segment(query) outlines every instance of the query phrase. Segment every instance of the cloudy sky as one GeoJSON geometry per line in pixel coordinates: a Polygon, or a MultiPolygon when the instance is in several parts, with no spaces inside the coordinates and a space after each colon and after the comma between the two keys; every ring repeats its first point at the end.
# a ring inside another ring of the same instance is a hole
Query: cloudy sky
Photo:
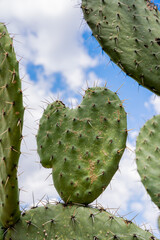
{"type": "Polygon", "coordinates": [[[53,185],[52,181],[51,170],[43,169],[39,163],[39,158],[36,152],[36,145],[35,136],[37,132],[39,120],[47,103],[57,99],[63,100],[68,107],[76,106],[81,100],[82,89],[87,88],[87,83],[91,86],[96,83],[102,86],[106,83],[109,88],[114,91],[119,89],[119,96],[121,100],[126,99],[124,106],[128,114],[128,129],[133,129],[129,133],[127,148],[120,164],[120,170],[115,175],[111,183],[104,193],[98,198],[97,203],[116,212],[119,208],[119,213],[131,220],[136,216],[136,221],[142,228],[148,228],[157,234],[157,223],[158,209],[151,201],[140,182],[140,178],[136,171],[135,156],[134,152],[136,137],[143,124],[154,115],[160,113],[160,98],[154,95],[146,89],[139,87],[137,83],[119,70],[102,51],[99,45],[92,36],[90,31],[85,22],[80,7],[80,0],[13,0],[0,0],[0,21],[6,23],[10,34],[14,37],[14,44],[17,57],[20,61],[20,74],[23,82],[24,98],[24,104],[26,107],[24,127],[24,139],[22,143],[22,154],[19,166],[19,185],[21,189],[20,199],[23,206],[35,204],[45,196],[51,199],[60,199],[53,185]]]}

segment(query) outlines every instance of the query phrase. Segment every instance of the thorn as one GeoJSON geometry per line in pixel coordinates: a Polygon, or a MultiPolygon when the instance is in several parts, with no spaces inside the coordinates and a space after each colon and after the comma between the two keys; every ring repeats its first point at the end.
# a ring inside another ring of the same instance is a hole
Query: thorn
{"type": "Polygon", "coordinates": [[[16,74],[15,69],[13,71],[9,70],[10,71],[12,75],[12,79],[11,83],[14,83],[12,84],[16,83],[15,78],[16,74]]]}
{"type": "Polygon", "coordinates": [[[107,83],[106,79],[105,82],[104,86],[106,89],[107,83]]]}
{"type": "Polygon", "coordinates": [[[5,56],[1,64],[0,65],[1,67],[8,56],[8,54],[4,49],[5,53],[4,54],[5,56]]]}
{"type": "Polygon", "coordinates": [[[52,219],[48,221],[43,224],[44,225],[45,225],[49,223],[55,223],[55,221],[56,220],[52,219]]]}
{"type": "Polygon", "coordinates": [[[18,177],[22,175],[24,172],[24,171],[20,173],[19,172],[18,177]]]}
{"type": "MultiPolygon", "coordinates": [[[[27,193],[29,191],[24,190],[22,187],[18,189],[20,190],[18,191],[22,191],[27,193]]],[[[21,207],[22,209],[22,206],[21,207]]]]}
{"type": "Polygon", "coordinates": [[[9,132],[9,128],[2,133],[0,135],[1,136],[7,132],[9,132]]]}
{"type": "Polygon", "coordinates": [[[34,193],[32,191],[32,194],[33,206],[35,206],[34,193]]]}
{"type": "Polygon", "coordinates": [[[108,155],[103,149],[103,154],[108,157],[108,155]]]}
{"type": "MultiPolygon", "coordinates": [[[[81,90],[85,92],[86,90],[81,87],[81,90]]],[[[88,88],[87,87],[87,89],[88,89],[88,88]]]]}
{"type": "Polygon", "coordinates": [[[124,82],[118,89],[115,93],[119,93],[118,92],[124,84],[124,82]]]}
{"type": "Polygon", "coordinates": [[[8,176],[5,183],[4,188],[5,188],[9,180],[10,176],[8,176]]]}
{"type": "Polygon", "coordinates": [[[132,149],[127,146],[126,145],[126,149],[130,150],[131,152],[135,153],[132,149]]]}
{"type": "Polygon", "coordinates": [[[87,79],[86,81],[87,89],[89,88],[87,79]]]}
{"type": "Polygon", "coordinates": [[[93,127],[90,121],[91,120],[87,120],[87,123],[92,127],[93,127]]]}
{"type": "Polygon", "coordinates": [[[128,133],[129,131],[136,130],[134,128],[132,129],[131,129],[126,130],[128,129],[124,130],[128,133]]]}
{"type": "Polygon", "coordinates": [[[37,205],[38,207],[39,203],[42,203],[42,201],[46,195],[45,193],[42,198],[38,201],[37,205]]]}
{"type": "Polygon", "coordinates": [[[9,147],[11,148],[4,148],[6,149],[10,149],[10,150],[15,152],[19,154],[21,154],[21,152],[20,152],[15,149],[14,150],[14,146],[9,147]]]}
{"type": "Polygon", "coordinates": [[[118,154],[125,149],[123,148],[117,151],[118,154]]]}
{"type": "Polygon", "coordinates": [[[52,175],[52,171],[47,177],[45,180],[45,181],[52,175]]]}

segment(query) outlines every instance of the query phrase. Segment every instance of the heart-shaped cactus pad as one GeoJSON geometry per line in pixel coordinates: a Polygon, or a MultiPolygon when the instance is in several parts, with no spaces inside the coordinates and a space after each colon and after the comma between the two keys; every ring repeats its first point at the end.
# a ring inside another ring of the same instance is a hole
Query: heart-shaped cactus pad
{"type": "Polygon", "coordinates": [[[53,169],[53,176],[54,184],[59,194],[64,201],[68,203],[68,202],[88,204],[95,200],[105,189],[110,182],[113,176],[119,167],[119,162],[126,146],[127,128],[126,113],[119,98],[116,93],[112,92],[104,87],[95,87],[93,88],[88,88],[85,92],[82,103],[75,109],[70,109],[58,100],[51,104],[49,104],[40,121],[40,126],[37,137],[38,151],[41,161],[41,163],[44,167],[53,169]]]}

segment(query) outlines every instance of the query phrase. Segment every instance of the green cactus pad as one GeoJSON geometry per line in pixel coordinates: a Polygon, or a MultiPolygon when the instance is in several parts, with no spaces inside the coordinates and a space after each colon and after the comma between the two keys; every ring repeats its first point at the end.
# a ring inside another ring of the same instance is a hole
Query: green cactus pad
{"type": "Polygon", "coordinates": [[[142,182],[143,183],[153,202],[160,208],[160,133],[160,115],[157,115],[145,123],[145,124],[140,131],[139,135],[137,139],[136,150],[136,160],[139,174],[140,174],[142,182]]]}
{"type": "Polygon", "coordinates": [[[105,189],[118,168],[119,162],[125,148],[127,134],[126,115],[121,102],[116,94],[105,88],[96,87],[98,88],[90,88],[86,90],[82,103],[75,109],[68,109],[62,102],[57,101],[49,105],[45,111],[40,121],[40,127],[37,138],[38,148],[38,152],[40,156],[42,165],[45,167],[53,168],[53,178],[55,186],[62,199],[66,202],[82,203],[87,204],[96,199],[105,189]]]}
{"type": "Polygon", "coordinates": [[[14,227],[14,229],[8,229],[5,240],[43,240],[47,239],[52,240],[58,239],[59,240],[105,240],[110,240],[114,239],[123,240],[143,240],[157,240],[150,232],[143,230],[137,226],[131,221],[118,217],[117,217],[103,209],[87,208],[89,207],[77,206],[76,205],[70,206],[71,205],[66,206],[61,204],[56,205],[47,205],[43,207],[32,209],[25,213],[18,223],[14,227]]]}
{"type": "Polygon", "coordinates": [[[4,24],[0,23],[0,124],[0,186],[0,221],[4,227],[8,227],[14,224],[18,220],[20,216],[19,203],[19,194],[17,178],[17,173],[18,161],[20,154],[20,145],[22,137],[22,133],[23,115],[24,109],[22,103],[22,98],[21,83],[18,70],[19,64],[16,58],[15,53],[13,47],[13,42],[8,33],[6,28],[4,24]]]}
{"type": "Polygon", "coordinates": [[[91,29],[94,36],[100,44],[102,48],[110,57],[125,73],[133,78],[141,85],[147,88],[158,95],[160,95],[160,53],[160,15],[156,6],[148,0],[109,0],[82,0],[82,8],[85,20],[91,29]]]}

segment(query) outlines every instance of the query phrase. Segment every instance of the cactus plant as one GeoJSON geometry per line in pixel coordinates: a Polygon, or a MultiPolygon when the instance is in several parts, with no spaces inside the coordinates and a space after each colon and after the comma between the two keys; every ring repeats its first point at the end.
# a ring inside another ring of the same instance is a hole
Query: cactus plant
{"type": "Polygon", "coordinates": [[[105,189],[118,167],[119,162],[125,147],[127,133],[126,124],[126,114],[117,95],[105,88],[93,88],[87,89],[82,104],[76,109],[69,110],[62,102],[58,101],[50,104],[45,111],[40,124],[40,128],[37,139],[42,164],[46,167],[53,167],[54,173],[53,177],[56,186],[62,197],[61,190],[65,193],[63,198],[66,203],[53,205],[48,204],[42,207],[34,207],[26,212],[20,212],[19,205],[19,194],[17,178],[17,170],[20,153],[20,146],[22,138],[23,115],[24,111],[22,100],[21,82],[19,77],[18,64],[13,47],[12,39],[10,37],[4,24],[0,24],[0,58],[1,62],[0,69],[0,104],[1,114],[0,119],[1,123],[0,128],[0,179],[1,183],[0,192],[0,240],[16,240],[29,239],[27,240],[62,239],[66,240],[73,239],[91,239],[95,240],[106,239],[124,239],[129,240],[136,239],[155,240],[156,238],[149,232],[141,229],[132,222],[120,217],[114,215],[101,208],[94,208],[87,205],[92,201],[105,189]],[[77,194],[74,199],[74,195],[80,190],[80,199],[77,194]],[[67,188],[67,180],[70,184],[67,188]],[[62,180],[65,175],[66,181],[62,180]],[[73,204],[74,201],[80,204],[73,204]],[[72,187],[77,190],[72,191],[72,187]]]}
{"type": "Polygon", "coordinates": [[[16,223],[20,216],[19,201],[19,194],[17,177],[17,173],[18,161],[20,154],[20,147],[22,136],[23,115],[24,109],[22,102],[22,98],[21,83],[19,76],[18,62],[15,55],[13,47],[13,42],[8,33],[5,25],[1,23],[0,26],[0,104],[0,123],[1,121],[0,130],[0,185],[1,183],[0,192],[0,221],[5,228],[16,223]]]}
{"type": "Polygon", "coordinates": [[[66,108],[62,102],[57,101],[49,105],[45,111],[40,121],[40,126],[37,138],[38,148],[38,152],[40,156],[42,165],[53,169],[53,177],[55,186],[62,199],[66,202],[70,202],[87,204],[95,200],[106,188],[114,174],[119,169],[119,162],[126,146],[127,129],[126,118],[126,114],[123,108],[122,104],[117,95],[106,88],[95,87],[86,90],[82,103],[75,109],[66,108]]]}
{"type": "Polygon", "coordinates": [[[115,62],[125,73],[136,80],[141,85],[147,88],[156,94],[160,96],[160,90],[159,63],[160,59],[159,50],[160,46],[159,27],[160,22],[159,19],[160,15],[158,10],[154,3],[149,0],[139,0],[141,1],[133,0],[111,0],[82,0],[82,8],[85,20],[93,32],[93,35],[101,45],[103,50],[110,56],[111,60],[115,62]]]}
{"type": "Polygon", "coordinates": [[[150,233],[139,228],[131,221],[129,221],[123,218],[117,217],[103,209],[94,208],[75,205],[66,205],[58,203],[56,205],[52,205],[48,204],[43,207],[32,209],[25,213],[21,219],[14,227],[14,229],[8,229],[5,240],[20,240],[24,239],[29,240],[51,239],[67,240],[71,239],[82,240],[88,239],[91,240],[109,239],[130,240],[136,239],[137,240],[145,239],[146,240],[155,240],[154,236],[150,233]]]}
{"type": "Polygon", "coordinates": [[[160,136],[159,134],[160,130],[160,115],[155,116],[146,122],[142,128],[137,139],[136,150],[136,160],[139,174],[140,174],[143,183],[153,202],[160,208],[160,155],[160,146],[159,148],[160,136]]]}

